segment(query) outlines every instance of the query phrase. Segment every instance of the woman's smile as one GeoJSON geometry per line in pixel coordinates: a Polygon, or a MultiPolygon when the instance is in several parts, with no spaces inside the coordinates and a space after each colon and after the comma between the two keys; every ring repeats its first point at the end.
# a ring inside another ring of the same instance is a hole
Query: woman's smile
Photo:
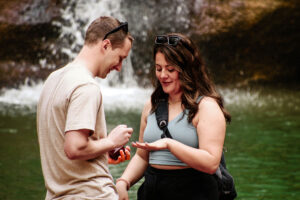
{"type": "Polygon", "coordinates": [[[156,76],[160,83],[165,93],[169,94],[177,94],[181,90],[179,78],[179,73],[174,66],[167,62],[164,55],[162,53],[158,52],[156,55],[156,76]]]}

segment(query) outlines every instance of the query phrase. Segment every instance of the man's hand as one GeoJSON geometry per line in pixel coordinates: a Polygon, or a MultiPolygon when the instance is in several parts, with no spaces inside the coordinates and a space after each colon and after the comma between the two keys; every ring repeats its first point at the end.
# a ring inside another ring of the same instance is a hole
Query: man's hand
{"type": "Polygon", "coordinates": [[[109,157],[108,159],[108,163],[111,164],[118,164],[127,160],[130,160],[131,156],[130,151],[130,146],[126,146],[125,149],[125,154],[123,150],[120,150],[120,155],[117,160],[115,160],[109,157]]]}
{"type": "Polygon", "coordinates": [[[124,146],[129,140],[133,131],[133,129],[132,128],[128,128],[127,125],[119,125],[116,127],[109,133],[107,138],[111,141],[114,148],[124,146]]]}

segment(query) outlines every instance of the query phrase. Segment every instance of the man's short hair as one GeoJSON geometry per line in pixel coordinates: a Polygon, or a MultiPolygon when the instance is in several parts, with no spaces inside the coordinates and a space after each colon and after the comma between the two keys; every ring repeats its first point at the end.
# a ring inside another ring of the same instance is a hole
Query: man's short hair
{"type": "MultiPolygon", "coordinates": [[[[93,45],[99,42],[99,40],[103,40],[104,36],[109,32],[120,25],[120,21],[112,17],[105,16],[101,16],[93,21],[89,26],[86,32],[84,45],[93,45]]],[[[125,33],[125,32],[121,30],[107,36],[107,37],[111,42],[113,48],[120,47],[122,47],[126,38],[128,37],[132,42],[134,40],[133,39],[129,32],[125,33]]]]}

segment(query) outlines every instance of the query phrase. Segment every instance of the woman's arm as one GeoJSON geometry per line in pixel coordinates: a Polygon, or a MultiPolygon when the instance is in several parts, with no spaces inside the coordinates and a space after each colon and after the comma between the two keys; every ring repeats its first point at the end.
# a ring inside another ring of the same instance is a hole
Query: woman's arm
{"type": "MultiPolygon", "coordinates": [[[[148,165],[148,151],[141,149],[137,149],[136,153],[131,160],[120,178],[121,181],[118,181],[116,184],[120,198],[118,199],[128,199],[128,196],[126,188],[127,188],[127,183],[121,179],[125,179],[130,185],[131,186],[133,185],[140,180],[144,173],[148,165]]],[[[151,106],[151,102],[150,101],[145,104],[145,105],[142,113],[139,137],[139,141],[143,143],[143,137],[145,128],[147,124],[147,117],[150,111],[151,106]]]]}
{"type": "Polygon", "coordinates": [[[215,173],[218,167],[221,158],[223,145],[225,137],[226,125],[225,119],[223,114],[219,106],[214,99],[209,97],[205,97],[200,103],[198,112],[193,120],[193,123],[196,127],[198,135],[199,143],[199,149],[194,148],[186,145],[174,140],[168,138],[162,139],[152,143],[136,143],[136,147],[147,150],[154,150],[167,149],[179,159],[191,167],[203,172],[211,174],[215,173]]]}

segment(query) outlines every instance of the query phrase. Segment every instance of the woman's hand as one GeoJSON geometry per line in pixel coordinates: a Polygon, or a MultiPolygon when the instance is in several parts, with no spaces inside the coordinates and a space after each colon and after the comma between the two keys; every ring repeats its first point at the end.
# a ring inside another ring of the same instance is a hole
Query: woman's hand
{"type": "Polygon", "coordinates": [[[142,149],[149,151],[155,151],[164,149],[168,149],[168,142],[172,139],[166,138],[162,139],[156,141],[152,143],[149,143],[145,142],[147,143],[137,142],[133,142],[132,145],[134,147],[142,149]]]}
{"type": "Polygon", "coordinates": [[[129,200],[128,194],[127,187],[126,183],[122,181],[118,181],[116,184],[117,191],[119,196],[119,200],[129,200]]]}
{"type": "Polygon", "coordinates": [[[120,155],[117,160],[115,160],[109,157],[108,159],[108,163],[111,164],[118,164],[127,160],[130,160],[131,156],[130,151],[130,146],[126,146],[125,149],[125,154],[123,150],[120,150],[120,155]]]}

